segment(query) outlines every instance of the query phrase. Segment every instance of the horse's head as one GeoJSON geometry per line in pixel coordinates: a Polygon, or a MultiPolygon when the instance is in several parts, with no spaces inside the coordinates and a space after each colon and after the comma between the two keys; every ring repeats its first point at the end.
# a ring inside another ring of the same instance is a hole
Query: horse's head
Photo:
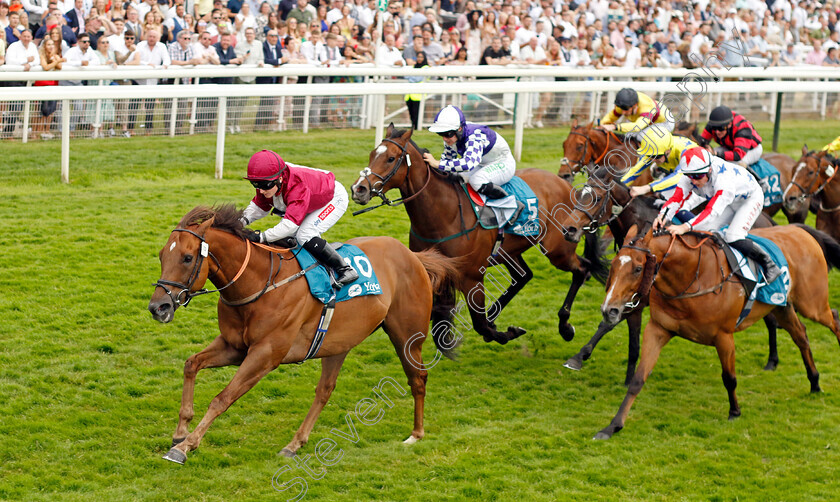
{"type": "Polygon", "coordinates": [[[785,189],[783,200],[785,206],[788,211],[795,212],[799,211],[807,199],[819,194],[833,177],[836,171],[835,164],[835,159],[823,152],[809,151],[806,144],[802,150],[802,156],[797,163],[791,181],[785,189]]]}
{"type": "Polygon", "coordinates": [[[618,324],[624,313],[635,308],[642,302],[646,303],[654,277],[656,269],[656,258],[649,248],[650,234],[640,235],[634,238],[619,250],[612,262],[609,276],[606,284],[607,294],[601,308],[604,321],[612,325],[618,324]]]}
{"type": "Polygon", "coordinates": [[[192,293],[202,288],[208,278],[209,261],[204,259],[209,256],[209,247],[205,238],[207,231],[215,221],[213,217],[192,228],[176,228],[171,234],[168,240],[159,253],[161,268],[161,277],[155,284],[156,288],[149,303],[148,309],[156,320],[166,324],[173,319],[175,310],[180,306],[186,306],[192,298],[192,293]]]}
{"type": "Polygon", "coordinates": [[[563,157],[561,160],[561,168],[558,174],[562,177],[567,176],[567,172],[576,173],[591,161],[592,151],[589,136],[592,130],[591,126],[579,126],[573,125],[569,134],[563,144],[563,157]]]}
{"type": "Polygon", "coordinates": [[[697,130],[697,123],[694,123],[685,121],[681,121],[676,124],[672,133],[673,135],[685,137],[691,139],[696,142],[701,138],[697,130]]]}
{"type": "Polygon", "coordinates": [[[412,163],[411,156],[408,150],[412,133],[412,128],[404,131],[395,129],[392,122],[387,129],[387,137],[370,154],[368,166],[360,172],[360,176],[351,188],[353,201],[361,205],[367,204],[374,195],[386,201],[385,193],[394,188],[401,186],[405,181],[412,163]]]}
{"type": "Polygon", "coordinates": [[[610,211],[612,200],[610,194],[613,181],[604,169],[599,169],[591,173],[588,180],[581,189],[572,193],[573,206],[563,221],[559,222],[564,231],[564,235],[567,240],[575,243],[579,242],[584,232],[595,232],[600,227],[608,223],[609,219],[612,215],[610,211]]]}

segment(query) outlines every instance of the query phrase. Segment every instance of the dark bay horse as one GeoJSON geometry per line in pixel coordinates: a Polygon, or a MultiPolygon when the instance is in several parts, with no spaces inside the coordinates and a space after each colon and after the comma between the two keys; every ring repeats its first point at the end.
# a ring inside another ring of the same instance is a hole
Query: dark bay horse
{"type": "Polygon", "coordinates": [[[837,311],[829,307],[828,267],[840,265],[840,245],[829,236],[803,225],[797,224],[756,230],[752,233],[771,240],[779,246],[787,259],[790,288],[786,306],[776,306],[755,302],[750,313],[740,325],[735,325],[745,302],[744,287],[733,277],[722,251],[707,234],[691,233],[675,238],[668,234],[655,237],[648,233],[625,244],[614,259],[609,289],[601,310],[606,321],[617,322],[628,304],[637,295],[649,291],[650,319],[644,331],[640,361],[620,408],[610,424],[596,435],[594,439],[607,439],[623,428],[629,410],[651,372],[664,346],[675,336],[716,347],[722,366],[722,378],[729,397],[729,418],[734,419],[742,414],[735,393],[736,385],[734,332],[743,330],[773,311],[780,326],[789,333],[802,354],[811,392],[820,392],[819,375],[815,366],[804,324],[798,318],[798,314],[828,327],[840,341],[840,322],[837,311]]]}
{"type": "Polygon", "coordinates": [[[792,181],[786,189],[784,195],[784,204],[790,211],[801,211],[810,207],[815,208],[816,216],[816,228],[831,235],[835,239],[840,239],[840,180],[837,175],[840,168],[838,160],[824,152],[809,151],[805,144],[792,181]]]}
{"type": "MultiPolygon", "coordinates": [[[[610,165],[618,173],[622,174],[632,167],[637,161],[636,150],[637,146],[634,141],[625,140],[625,136],[618,136],[614,132],[595,127],[590,123],[585,126],[578,126],[573,123],[569,135],[563,144],[564,154],[558,175],[567,179],[570,183],[574,174],[579,172],[586,166],[599,166],[610,165]]],[[[640,185],[649,183],[653,180],[648,169],[635,180],[634,184],[640,185]]]]}
{"type": "MultiPolygon", "coordinates": [[[[576,192],[574,209],[560,223],[566,230],[566,238],[576,243],[584,232],[594,232],[604,226],[608,226],[615,240],[616,247],[620,248],[627,237],[637,234],[639,229],[648,228],[660,211],[654,205],[654,199],[647,197],[631,197],[627,186],[621,183],[618,176],[607,166],[599,168],[590,174],[585,185],[576,192]]],[[[625,385],[629,385],[639,357],[639,339],[641,331],[642,313],[647,304],[647,297],[642,295],[633,300],[633,308],[625,309],[623,319],[627,322],[629,333],[627,372],[625,378],[625,385]]],[[[597,345],[606,333],[610,332],[616,325],[602,320],[595,334],[576,354],[564,363],[564,367],[574,370],[581,370],[583,361],[588,360],[597,345]]],[[[764,319],[768,328],[770,348],[766,370],[774,370],[778,363],[775,319],[771,314],[764,319]]],[[[762,214],[754,224],[754,228],[764,228],[776,225],[766,214],[762,214]]]]}
{"type": "MultiPolygon", "coordinates": [[[[770,152],[762,154],[762,159],[766,160],[778,170],[780,174],[779,181],[779,190],[785,192],[792,179],[795,166],[799,164],[791,157],[780,153],[770,152]]],[[[800,209],[797,211],[791,211],[787,206],[783,204],[784,201],[768,206],[764,207],[763,212],[772,217],[781,209],[785,215],[789,223],[804,223],[808,213],[808,208],[800,209]]],[[[699,132],[697,123],[680,122],[675,127],[673,134],[687,137],[700,144],[702,139],[699,132]]]]}
{"type": "MultiPolygon", "coordinates": [[[[365,206],[374,195],[389,205],[404,204],[411,223],[409,248],[416,251],[434,248],[446,256],[462,259],[460,289],[465,295],[474,329],[487,340],[503,344],[524,334],[524,329],[511,325],[505,333],[497,330],[494,321],[502,310],[534,275],[521,255],[535,244],[556,268],[572,272],[572,283],[558,313],[560,334],[568,341],[574,336],[574,328],[568,321],[575,294],[588,276],[605,281],[607,264],[600,254],[600,244],[597,236],[587,240],[583,258],[576,254],[576,245],[563,238],[563,229],[556,224],[557,215],[571,208],[572,187],[564,180],[550,172],[538,169],[517,170],[517,174],[531,187],[539,199],[540,234],[533,237],[505,236],[498,259],[490,257],[498,231],[483,229],[478,223],[467,196],[460,187],[446,180],[443,174],[426,163],[419,148],[411,139],[412,131],[397,130],[390,124],[387,137],[370,155],[369,164],[352,188],[354,201],[365,206]],[[484,277],[489,265],[503,264],[511,274],[511,284],[489,309],[485,308],[484,277]],[[392,189],[398,189],[402,197],[399,201],[390,201],[385,194],[392,189]]],[[[435,298],[434,326],[447,326],[456,308],[455,296],[440,295],[435,298]]],[[[435,329],[434,337],[449,336],[449,332],[435,329]]],[[[452,352],[444,351],[451,358],[452,352]]]]}
{"type": "MultiPolygon", "coordinates": [[[[187,359],[184,369],[184,384],[178,425],[173,436],[173,447],[164,458],[183,464],[188,452],[196,449],[213,421],[278,365],[299,362],[305,359],[319,324],[323,305],[309,293],[307,282],[292,251],[254,244],[244,238],[246,234],[239,220],[241,213],[230,204],[216,208],[197,207],[184,216],[159,253],[162,273],[148,307],[154,318],[163,323],[171,322],[179,305],[187,305],[192,297],[209,291],[202,289],[208,278],[219,289],[218,320],[220,333],[208,347],[187,359]],[[189,424],[193,417],[193,398],[196,374],[203,368],[239,365],[232,380],[212,401],[205,415],[193,432],[189,434],[189,424]]],[[[395,239],[388,237],[364,237],[349,241],[365,252],[382,288],[382,295],[357,297],[336,304],[331,325],[320,348],[314,356],[321,359],[322,370],[314,402],[295,436],[281,453],[290,457],[306,443],[316,420],[335,387],[339,371],[348,352],[381,326],[391,339],[401,362],[414,398],[414,428],[406,442],[412,443],[424,437],[423,412],[427,374],[422,363],[421,348],[429,327],[434,290],[440,291],[457,273],[457,262],[432,251],[413,253],[395,239]]]]}

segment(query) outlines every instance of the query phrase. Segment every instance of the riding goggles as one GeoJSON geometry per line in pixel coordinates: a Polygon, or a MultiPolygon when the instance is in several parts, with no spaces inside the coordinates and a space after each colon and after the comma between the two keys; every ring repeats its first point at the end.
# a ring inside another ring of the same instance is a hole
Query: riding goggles
{"type": "Polygon", "coordinates": [[[448,131],[436,133],[440,136],[444,138],[451,138],[455,136],[456,135],[456,131],[452,130],[453,131],[448,131]]]}
{"type": "Polygon", "coordinates": [[[685,173],[685,175],[689,178],[693,180],[699,180],[706,176],[708,174],[706,173],[690,173],[692,174],[685,173]]]}
{"type": "Polygon", "coordinates": [[[277,179],[267,180],[259,180],[251,179],[250,182],[254,188],[261,190],[269,190],[274,187],[277,183],[277,179]]]}

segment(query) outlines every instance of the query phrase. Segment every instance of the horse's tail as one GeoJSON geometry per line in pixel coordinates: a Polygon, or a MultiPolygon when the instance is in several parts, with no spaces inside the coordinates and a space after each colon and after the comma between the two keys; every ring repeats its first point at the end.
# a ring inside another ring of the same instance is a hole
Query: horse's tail
{"type": "Polygon", "coordinates": [[[457,360],[457,348],[461,345],[462,336],[451,329],[453,326],[451,321],[453,313],[457,311],[456,298],[456,293],[461,277],[460,272],[461,260],[447,257],[435,250],[430,249],[414,253],[426,270],[429,276],[435,297],[431,318],[432,324],[432,336],[437,349],[449,359],[457,360]]]}
{"type": "Polygon", "coordinates": [[[448,288],[455,287],[460,277],[459,267],[460,263],[459,259],[446,257],[439,252],[433,249],[426,250],[414,253],[426,270],[431,282],[433,292],[437,294],[445,292],[448,288]]]}
{"type": "Polygon", "coordinates": [[[591,276],[602,284],[605,284],[609,273],[609,263],[604,254],[604,250],[602,245],[600,236],[598,232],[594,232],[585,234],[584,253],[584,257],[588,263],[588,270],[591,276]]]}
{"type": "Polygon", "coordinates": [[[828,234],[801,223],[791,224],[802,229],[809,233],[819,244],[822,249],[826,262],[830,270],[833,267],[840,268],[840,244],[833,237],[828,234]]]}

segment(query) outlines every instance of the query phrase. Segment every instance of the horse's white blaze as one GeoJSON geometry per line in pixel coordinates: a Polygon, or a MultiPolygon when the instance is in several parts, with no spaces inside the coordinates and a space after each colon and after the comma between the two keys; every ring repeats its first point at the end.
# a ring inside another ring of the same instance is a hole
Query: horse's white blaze
{"type": "MultiPolygon", "coordinates": [[[[608,291],[604,301],[602,304],[602,311],[610,304],[613,291],[615,285],[613,284],[608,291]]],[[[631,261],[631,258],[627,256],[619,256],[619,263],[618,268],[622,267],[631,261]]]]}
{"type": "Polygon", "coordinates": [[[170,252],[175,248],[177,243],[174,241],[173,241],[169,248],[170,252]]]}
{"type": "Polygon", "coordinates": [[[386,150],[387,152],[387,147],[384,145],[380,145],[376,150],[377,156],[385,154],[386,150]]]}

